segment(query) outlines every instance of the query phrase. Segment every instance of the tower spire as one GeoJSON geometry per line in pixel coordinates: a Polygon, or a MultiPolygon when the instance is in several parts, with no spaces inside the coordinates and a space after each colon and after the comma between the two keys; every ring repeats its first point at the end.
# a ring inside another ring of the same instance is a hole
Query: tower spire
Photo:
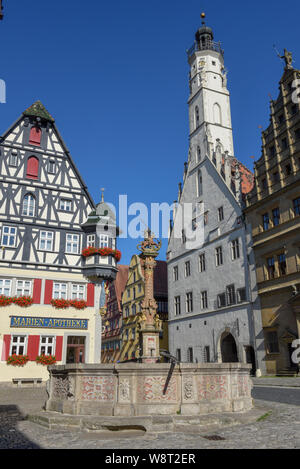
{"type": "Polygon", "coordinates": [[[101,188],[101,202],[104,203],[104,194],[105,188],[101,188]]]}

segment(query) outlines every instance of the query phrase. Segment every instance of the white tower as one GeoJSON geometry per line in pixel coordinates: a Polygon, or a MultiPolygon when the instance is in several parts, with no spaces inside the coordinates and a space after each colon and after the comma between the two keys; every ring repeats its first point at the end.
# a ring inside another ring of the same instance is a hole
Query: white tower
{"type": "Polygon", "coordinates": [[[204,155],[208,155],[211,159],[212,152],[220,147],[222,153],[228,152],[229,155],[233,156],[234,152],[232,130],[230,104],[230,96],[227,85],[226,71],[224,67],[224,58],[220,43],[213,42],[214,37],[212,29],[206,26],[204,20],[206,14],[202,13],[202,26],[197,32],[195,36],[195,42],[192,48],[187,51],[190,68],[190,96],[188,101],[189,107],[190,137],[190,148],[191,156],[195,154],[195,162],[200,161],[204,155]]]}

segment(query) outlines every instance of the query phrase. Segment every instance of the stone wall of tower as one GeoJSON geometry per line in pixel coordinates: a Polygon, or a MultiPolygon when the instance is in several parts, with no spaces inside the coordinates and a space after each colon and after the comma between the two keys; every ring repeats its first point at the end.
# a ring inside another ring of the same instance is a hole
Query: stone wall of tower
{"type": "Polygon", "coordinates": [[[190,76],[190,96],[188,101],[189,107],[189,118],[191,146],[194,151],[199,145],[202,152],[206,151],[205,146],[202,144],[207,137],[215,150],[219,141],[223,151],[228,151],[229,155],[234,155],[230,106],[230,100],[222,54],[218,52],[210,50],[211,51],[198,51],[193,54],[189,61],[191,67],[190,76]],[[197,119],[197,107],[199,115],[197,119]]]}
{"type": "Polygon", "coordinates": [[[169,337],[170,353],[177,356],[180,361],[206,361],[219,362],[226,359],[223,348],[227,336],[235,344],[236,350],[235,360],[242,362],[249,361],[252,353],[253,369],[265,367],[260,357],[261,341],[261,323],[259,303],[253,280],[253,258],[249,257],[250,247],[249,231],[242,218],[243,195],[253,186],[253,174],[234,157],[229,94],[227,89],[222,50],[208,50],[193,50],[189,55],[189,63],[191,67],[189,107],[190,135],[190,146],[188,163],[185,167],[184,178],[168,246],[169,337]],[[197,207],[201,209],[203,216],[203,238],[201,244],[190,248],[181,233],[182,229],[178,229],[180,211],[185,204],[192,204],[194,210],[192,223],[198,230],[197,207]],[[222,261],[219,265],[217,259],[220,248],[222,253],[222,261]],[[230,298],[229,291],[234,291],[234,297],[230,298]],[[221,112],[221,116],[216,114],[218,108],[221,112]],[[234,246],[238,246],[237,256],[234,246]],[[203,264],[203,255],[205,259],[205,268],[203,264]],[[214,104],[217,108],[214,115],[214,104]],[[224,305],[220,300],[224,297],[224,305]]]}

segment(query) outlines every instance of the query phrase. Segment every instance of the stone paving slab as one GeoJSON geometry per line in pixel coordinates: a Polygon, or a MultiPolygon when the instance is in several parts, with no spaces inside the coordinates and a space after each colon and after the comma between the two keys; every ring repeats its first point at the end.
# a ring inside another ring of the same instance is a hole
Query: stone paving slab
{"type": "Polygon", "coordinates": [[[171,449],[180,450],[209,449],[283,449],[300,448],[300,406],[259,400],[255,401],[255,408],[262,417],[251,422],[243,421],[241,425],[214,429],[216,428],[205,427],[202,432],[191,434],[186,431],[171,433],[167,432],[142,434],[133,436],[125,432],[118,438],[114,433],[113,438],[107,439],[108,435],[68,431],[52,431],[23,418],[30,412],[39,412],[47,397],[45,389],[14,389],[9,391],[0,389],[0,449],[7,449],[102,449],[107,450],[107,454],[111,454],[119,449],[123,449],[128,451],[137,449],[165,451],[171,449]],[[216,436],[223,439],[219,441],[207,439],[216,436]]]}
{"type": "Polygon", "coordinates": [[[264,377],[262,378],[252,378],[253,384],[255,386],[263,386],[288,387],[300,387],[300,377],[284,377],[286,378],[280,377],[264,377]]]}

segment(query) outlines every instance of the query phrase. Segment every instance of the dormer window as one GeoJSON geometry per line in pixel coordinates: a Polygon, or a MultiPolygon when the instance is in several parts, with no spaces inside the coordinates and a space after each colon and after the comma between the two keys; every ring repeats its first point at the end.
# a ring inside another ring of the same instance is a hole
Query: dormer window
{"type": "Polygon", "coordinates": [[[38,127],[32,127],[30,132],[29,143],[29,144],[37,146],[40,146],[41,142],[41,135],[42,133],[40,128],[38,127]]]}
{"type": "Polygon", "coordinates": [[[29,158],[27,164],[27,168],[26,177],[30,179],[38,179],[39,167],[39,159],[33,156],[29,158]]]}

